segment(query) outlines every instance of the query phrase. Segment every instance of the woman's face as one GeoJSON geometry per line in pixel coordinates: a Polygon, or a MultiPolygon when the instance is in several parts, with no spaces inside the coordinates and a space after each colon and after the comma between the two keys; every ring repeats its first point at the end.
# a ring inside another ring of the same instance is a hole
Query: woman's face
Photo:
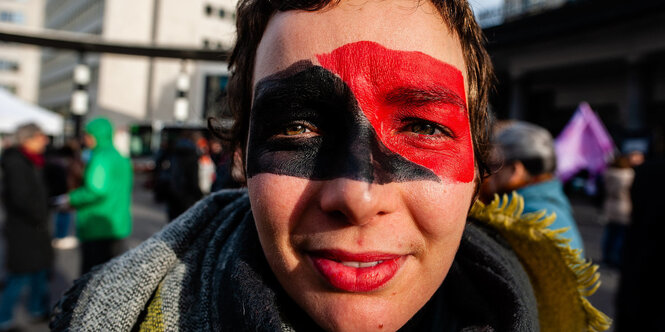
{"type": "Polygon", "coordinates": [[[246,156],[249,195],[261,243],[271,268],[286,291],[319,325],[329,330],[396,330],[408,321],[427,301],[442,283],[457,251],[474,191],[475,169],[466,103],[467,87],[463,56],[458,39],[447,28],[437,11],[429,2],[349,0],[329,9],[315,12],[293,11],[276,14],[270,21],[257,51],[254,75],[254,92],[246,156]]]}

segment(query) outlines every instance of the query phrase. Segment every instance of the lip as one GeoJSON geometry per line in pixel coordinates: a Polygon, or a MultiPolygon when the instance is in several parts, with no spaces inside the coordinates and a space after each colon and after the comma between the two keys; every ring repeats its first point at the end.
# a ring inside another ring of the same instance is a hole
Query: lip
{"type": "Polygon", "coordinates": [[[316,250],[307,253],[317,271],[334,287],[341,290],[349,292],[370,292],[380,288],[391,280],[396,274],[404,263],[406,256],[402,255],[378,252],[358,253],[351,253],[341,250],[316,250]]]}

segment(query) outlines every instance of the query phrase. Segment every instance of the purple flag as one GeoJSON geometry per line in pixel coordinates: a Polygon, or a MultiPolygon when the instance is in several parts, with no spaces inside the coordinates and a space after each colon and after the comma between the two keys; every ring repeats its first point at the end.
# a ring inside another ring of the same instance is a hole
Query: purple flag
{"type": "Polygon", "coordinates": [[[567,181],[580,170],[587,169],[591,175],[596,175],[602,173],[605,169],[615,150],[615,146],[611,137],[602,123],[588,103],[582,101],[571,119],[560,134],[555,140],[555,148],[557,159],[557,176],[563,181],[567,181]]]}

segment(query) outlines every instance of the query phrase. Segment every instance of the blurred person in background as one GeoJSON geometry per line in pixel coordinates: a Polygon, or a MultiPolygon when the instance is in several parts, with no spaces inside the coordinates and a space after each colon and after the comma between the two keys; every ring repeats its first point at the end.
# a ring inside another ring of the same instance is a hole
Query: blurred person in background
{"type": "MultiPolygon", "coordinates": [[[[45,162],[44,171],[44,175],[47,182],[48,192],[48,197],[54,197],[65,194],[69,191],[67,183],[67,161],[64,155],[64,148],[59,149],[49,144],[44,154],[45,162]]],[[[55,248],[59,247],[59,240],[65,237],[69,222],[71,211],[57,210],[54,217],[53,244],[55,248]]]]}
{"type": "Polygon", "coordinates": [[[168,189],[170,177],[170,161],[174,146],[175,146],[175,138],[167,135],[167,137],[161,141],[159,150],[154,154],[155,167],[152,173],[152,182],[153,198],[155,202],[160,203],[166,202],[168,195],[168,189]]]}
{"type": "Polygon", "coordinates": [[[130,161],[119,153],[113,145],[113,126],[107,118],[97,118],[86,124],[84,139],[86,147],[91,149],[91,157],[85,167],[82,186],[61,197],[58,201],[59,205],[72,207],[77,211],[76,220],[77,235],[81,244],[82,261],[81,274],[88,272],[96,265],[104,263],[125,251],[126,245],[124,241],[130,234],[132,229],[131,208],[131,197],[133,181],[133,173],[130,161]]]}
{"type": "Polygon", "coordinates": [[[524,213],[546,211],[547,215],[556,213],[556,219],[548,228],[555,229],[568,228],[561,236],[571,240],[569,244],[571,248],[583,250],[583,241],[572,214],[570,203],[563,191],[562,183],[555,177],[556,163],[556,158],[552,136],[546,129],[530,123],[519,121],[510,121],[498,125],[493,138],[494,150],[494,159],[501,163],[501,167],[483,182],[481,189],[482,199],[487,202],[492,201],[494,193],[501,195],[515,191],[525,198],[524,213]]]}
{"type": "Polygon", "coordinates": [[[0,329],[9,329],[13,323],[13,311],[24,289],[28,286],[29,292],[27,307],[28,313],[34,318],[42,318],[47,316],[49,309],[49,296],[48,275],[53,263],[53,253],[49,228],[48,191],[43,172],[44,162],[43,154],[49,140],[37,125],[31,123],[20,126],[15,133],[18,146],[9,148],[4,151],[1,160],[2,173],[3,177],[2,194],[6,215],[4,230],[6,249],[7,276],[0,300],[0,329]]]}
{"type": "MultiPolygon", "coordinates": [[[[62,148],[56,148],[52,147],[45,152],[46,165],[44,169],[45,176],[48,183],[49,193],[49,197],[56,197],[65,194],[82,185],[83,164],[80,159],[79,144],[74,140],[70,140],[62,148]]],[[[53,247],[59,249],[70,249],[76,247],[78,243],[76,237],[70,234],[70,226],[73,220],[73,211],[62,209],[55,210],[54,222],[53,247]]]]}
{"type": "Polygon", "coordinates": [[[632,331],[663,331],[663,317],[665,313],[665,288],[661,266],[663,259],[663,234],[665,234],[665,210],[663,206],[663,188],[665,188],[665,177],[662,172],[665,168],[665,162],[662,158],[654,159],[644,159],[642,155],[639,166],[635,168],[635,176],[630,192],[632,206],[631,221],[627,229],[625,243],[623,247],[618,292],[615,300],[616,310],[616,332],[632,331]]]}
{"type": "Polygon", "coordinates": [[[169,221],[173,220],[185,211],[203,197],[199,180],[199,156],[193,132],[185,129],[181,131],[170,153],[167,157],[169,167],[166,178],[167,182],[163,189],[166,190],[166,199],[169,221]]]}
{"type": "Polygon", "coordinates": [[[210,158],[214,164],[214,165],[218,165],[222,160],[225,156],[223,146],[219,139],[212,137],[209,141],[210,158]]]}
{"type": "Polygon", "coordinates": [[[199,135],[197,139],[196,143],[198,150],[199,157],[198,164],[198,168],[199,186],[201,191],[203,195],[208,195],[211,191],[212,185],[215,179],[215,165],[211,156],[211,152],[209,146],[209,142],[203,135],[199,135]]]}
{"type": "Polygon", "coordinates": [[[613,162],[603,175],[604,198],[603,209],[603,220],[607,222],[604,228],[602,242],[602,260],[610,266],[617,267],[621,266],[621,254],[626,232],[631,219],[632,204],[630,197],[630,191],[635,175],[634,171],[627,156],[619,156],[613,162]]]}
{"type": "MultiPolygon", "coordinates": [[[[242,166],[235,167],[232,165],[241,165],[241,156],[237,153],[230,153],[222,149],[217,156],[217,159],[215,171],[215,181],[212,183],[211,192],[215,192],[224,189],[240,188],[243,184],[235,179],[242,179],[242,166]]],[[[220,143],[220,151],[222,145],[220,143]]]]}

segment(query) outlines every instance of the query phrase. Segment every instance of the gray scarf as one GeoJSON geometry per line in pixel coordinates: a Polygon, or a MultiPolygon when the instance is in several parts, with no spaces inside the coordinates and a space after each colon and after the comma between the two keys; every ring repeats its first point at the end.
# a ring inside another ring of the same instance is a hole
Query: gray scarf
{"type": "MultiPolygon", "coordinates": [[[[246,190],[227,190],[210,195],[138,247],[104,265],[97,267],[77,281],[55,307],[51,320],[51,330],[102,331],[160,330],[171,331],[249,331],[309,330],[317,328],[307,316],[286,296],[270,271],[258,241],[246,190]]],[[[468,223],[457,257],[445,282],[429,303],[404,328],[412,330],[487,330],[538,331],[537,307],[527,276],[516,257],[491,230],[468,223]]]]}

